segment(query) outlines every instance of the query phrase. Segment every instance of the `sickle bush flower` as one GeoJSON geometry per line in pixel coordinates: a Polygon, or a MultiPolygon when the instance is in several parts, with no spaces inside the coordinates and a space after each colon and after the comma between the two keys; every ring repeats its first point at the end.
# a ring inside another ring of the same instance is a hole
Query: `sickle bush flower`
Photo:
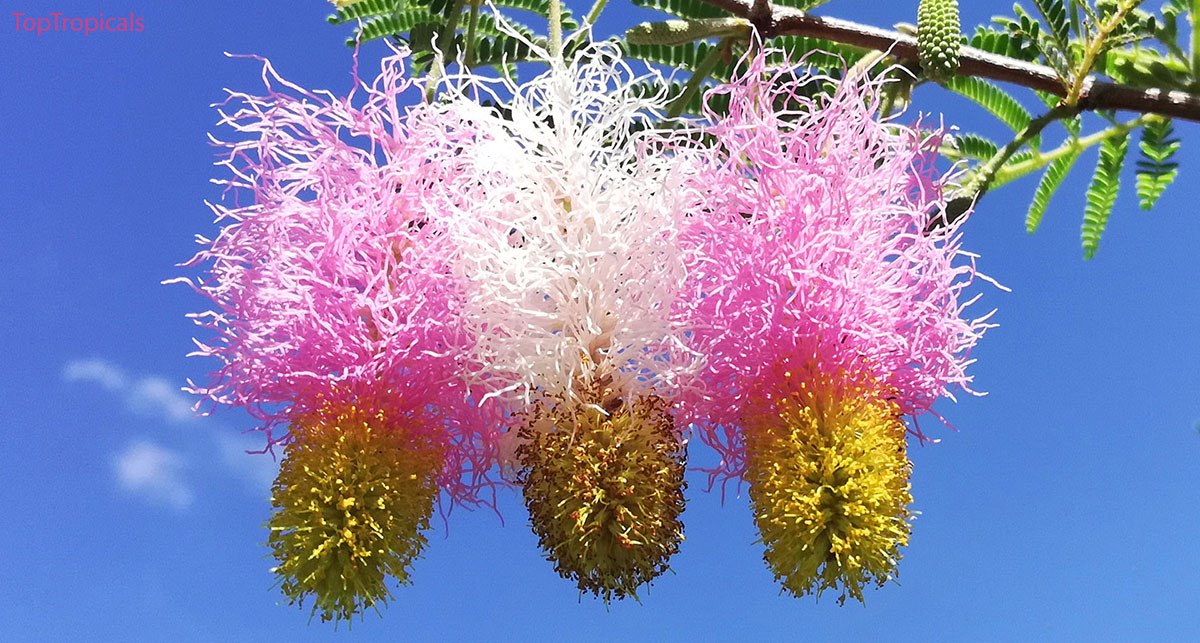
{"type": "Polygon", "coordinates": [[[315,397],[312,408],[294,408],[285,456],[272,490],[272,503],[276,510],[269,523],[270,533],[268,542],[277,561],[282,591],[295,602],[314,596],[313,612],[320,611],[323,620],[348,620],[363,609],[386,603],[390,596],[387,580],[410,584],[409,567],[427,543],[422,531],[428,528],[448,445],[436,421],[438,408],[418,403],[406,390],[389,389],[372,382],[355,390],[347,385],[315,397]]]}
{"type": "MultiPolygon", "coordinates": [[[[686,325],[673,316],[687,274],[679,237],[690,207],[679,166],[632,132],[648,112],[661,107],[661,98],[639,99],[633,89],[635,81],[613,45],[597,43],[579,54],[572,65],[552,61],[551,71],[521,86],[505,86],[513,95],[500,110],[464,101],[452,101],[446,111],[473,135],[455,157],[456,171],[447,175],[446,203],[433,208],[444,213],[459,245],[453,265],[469,289],[462,319],[475,339],[468,378],[514,412],[507,447],[543,549],[562,575],[605,600],[624,597],[666,569],[682,538],[684,448],[669,407],[696,370],[697,356],[685,346],[686,325]]],[[[485,93],[491,91],[483,79],[472,78],[468,88],[485,93]]]]}
{"type": "Polygon", "coordinates": [[[988,324],[964,319],[963,291],[976,275],[954,227],[926,234],[925,229],[944,201],[933,163],[937,137],[877,119],[878,84],[853,78],[841,82],[833,95],[815,100],[790,69],[769,72],[762,54],[749,60],[747,73],[718,90],[731,98],[730,115],[702,129],[715,144],[708,168],[695,177],[714,216],[700,217],[686,240],[705,248],[693,274],[697,345],[707,353],[707,395],[692,397],[691,416],[699,421],[701,438],[724,457],[715,474],[746,479],[769,566],[788,591],[798,595],[832,589],[861,600],[864,584],[888,580],[909,537],[910,501],[903,415],[920,415],[953,386],[968,387],[967,354],[988,324]]]}
{"type": "Polygon", "coordinates": [[[324,618],[344,618],[387,599],[386,576],[407,582],[407,566],[420,550],[439,487],[456,503],[475,503],[487,485],[490,445],[499,421],[471,403],[458,375],[470,340],[461,323],[463,288],[447,266],[447,230],[427,215],[430,194],[447,181],[447,140],[428,136],[437,128],[412,126],[415,121],[436,116],[420,105],[405,111],[401,104],[420,100],[421,92],[403,77],[403,54],[384,59],[379,77],[370,85],[360,82],[344,99],[284,82],[264,60],[265,97],[231,92],[220,122],[240,134],[240,141],[216,144],[228,153],[223,163],[233,178],[216,181],[250,202],[233,208],[213,206],[222,229],[187,265],[203,267],[207,275],[192,285],[213,302],[214,310],[193,317],[217,338],[198,343],[197,355],[216,357],[222,363],[210,383],[193,389],[216,403],[244,407],[263,423],[269,445],[285,444],[285,459],[273,490],[272,539],[283,591],[295,601],[312,594],[324,618]],[[290,424],[287,436],[271,431],[290,424]]]}

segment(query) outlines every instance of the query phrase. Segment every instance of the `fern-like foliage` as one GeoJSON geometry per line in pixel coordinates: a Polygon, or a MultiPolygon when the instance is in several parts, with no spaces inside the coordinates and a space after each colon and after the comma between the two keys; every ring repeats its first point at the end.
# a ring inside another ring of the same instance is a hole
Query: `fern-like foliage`
{"type": "Polygon", "coordinates": [[[360,0],[353,4],[338,8],[336,14],[329,16],[328,21],[333,24],[342,24],[360,19],[364,19],[393,13],[402,8],[401,3],[396,0],[360,0]]]}
{"type": "Polygon", "coordinates": [[[377,16],[365,21],[358,29],[355,36],[347,40],[347,44],[352,46],[359,40],[364,42],[400,34],[409,34],[416,26],[425,24],[439,26],[444,25],[444,18],[439,15],[432,15],[425,9],[413,9],[377,16]]]}
{"type": "Polygon", "coordinates": [[[977,134],[969,133],[963,133],[953,137],[952,144],[963,157],[982,162],[989,160],[999,151],[999,146],[990,140],[977,134]]]}
{"type": "Polygon", "coordinates": [[[815,8],[829,1],[830,0],[776,0],[778,5],[780,5],[805,11],[815,8]]]}
{"type": "Polygon", "coordinates": [[[666,13],[682,19],[697,19],[727,17],[730,13],[698,0],[632,0],[633,5],[666,13]]]}
{"type": "Polygon", "coordinates": [[[1035,5],[1043,17],[1048,28],[1049,35],[1058,47],[1065,50],[1069,44],[1070,28],[1068,21],[1066,7],[1063,0],[1034,0],[1035,5]]]}
{"type": "Polygon", "coordinates": [[[1129,137],[1127,133],[1105,139],[1100,146],[1098,163],[1086,193],[1086,205],[1081,233],[1082,245],[1085,259],[1093,258],[1098,249],[1100,240],[1105,230],[1119,191],[1120,175],[1125,162],[1129,137]]]}
{"type": "Polygon", "coordinates": [[[1037,59],[1039,51],[1035,44],[1020,34],[979,26],[970,39],[968,44],[972,47],[991,53],[1026,61],[1032,61],[1037,59]]]}
{"type": "Polygon", "coordinates": [[[1080,154],[1080,150],[1074,149],[1051,162],[1042,176],[1035,190],[1032,202],[1026,216],[1025,223],[1027,232],[1031,234],[1035,232],[1040,225],[1051,199],[1074,165],[1080,154]]]}
{"type": "Polygon", "coordinates": [[[1139,145],[1141,157],[1137,164],[1137,175],[1136,184],[1140,206],[1147,210],[1151,209],[1165,190],[1178,176],[1178,164],[1171,160],[1180,146],[1180,141],[1172,138],[1173,128],[1170,119],[1156,118],[1148,122],[1143,129],[1139,145]]]}
{"type": "Polygon", "coordinates": [[[486,13],[481,13],[477,16],[476,35],[485,35],[495,37],[506,37],[512,31],[516,31],[527,39],[534,40],[538,38],[533,27],[505,16],[503,29],[492,14],[486,13]]]}
{"type": "MultiPolygon", "coordinates": [[[[427,70],[434,59],[435,46],[441,50],[447,63],[465,57],[466,64],[473,67],[494,67],[509,75],[515,74],[515,64],[536,59],[531,44],[545,48],[545,38],[538,35],[533,28],[514,19],[511,14],[529,14],[548,22],[549,0],[493,0],[494,5],[505,10],[502,26],[488,9],[452,0],[362,0],[337,10],[328,20],[334,24],[358,23],[353,36],[347,39],[347,45],[354,46],[380,38],[390,38],[407,43],[413,54],[413,70],[418,73],[427,70]]],[[[562,13],[562,28],[567,34],[578,29],[578,23],[565,8],[562,13]]]]}
{"type": "MultiPolygon", "coordinates": [[[[807,66],[834,75],[840,75],[844,70],[858,62],[870,52],[867,50],[823,39],[797,36],[781,36],[771,40],[771,46],[785,54],[787,59],[795,61],[802,58],[807,66]]],[[[770,61],[775,64],[783,62],[783,57],[776,53],[770,61]]]]}
{"type": "MultiPolygon", "coordinates": [[[[514,9],[526,12],[548,21],[549,13],[549,0],[492,0],[493,4],[499,8],[514,9]]],[[[579,24],[570,11],[563,2],[561,22],[564,33],[575,31],[579,28],[579,24]]]]}
{"type": "MultiPolygon", "coordinates": [[[[626,41],[621,41],[623,55],[650,63],[663,65],[667,67],[689,71],[695,71],[703,60],[717,47],[707,42],[695,42],[679,45],[631,44],[626,41]]],[[[719,65],[709,76],[721,81],[729,80],[731,72],[731,65],[719,65]]]]}
{"type": "Polygon", "coordinates": [[[1015,132],[1023,130],[1032,120],[1031,114],[1019,101],[990,81],[975,77],[957,76],[944,83],[949,89],[975,102],[998,118],[1015,132]]]}
{"type": "Polygon", "coordinates": [[[1120,83],[1142,86],[1191,91],[1197,88],[1192,73],[1186,62],[1151,49],[1141,48],[1108,51],[1098,61],[1096,70],[1120,83]]]}
{"type": "Polygon", "coordinates": [[[476,66],[498,66],[531,60],[533,52],[528,43],[512,38],[503,36],[489,37],[485,36],[477,38],[474,48],[476,66]]]}

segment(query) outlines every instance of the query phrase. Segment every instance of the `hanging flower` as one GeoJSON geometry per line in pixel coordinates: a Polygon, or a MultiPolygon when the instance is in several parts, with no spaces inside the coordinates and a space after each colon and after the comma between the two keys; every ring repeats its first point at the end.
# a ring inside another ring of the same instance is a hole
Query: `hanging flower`
{"type": "Polygon", "coordinates": [[[911,513],[903,416],[924,413],[953,386],[968,388],[967,355],[988,324],[964,318],[963,292],[976,274],[954,227],[926,231],[945,201],[933,162],[939,137],[877,119],[879,84],[853,77],[840,82],[832,96],[810,98],[813,79],[797,78],[793,69],[770,71],[763,53],[749,59],[746,73],[717,91],[730,96],[729,116],[706,125],[702,131],[715,143],[708,168],[695,177],[714,216],[700,217],[685,240],[704,248],[693,272],[696,342],[708,355],[705,395],[689,397],[689,416],[698,422],[702,440],[719,451],[723,460],[712,474],[745,478],[769,566],[788,591],[798,595],[832,589],[861,600],[867,582],[883,583],[892,576],[910,532],[911,513]]]}
{"type": "MultiPolygon", "coordinates": [[[[669,407],[697,369],[697,355],[686,347],[686,325],[673,316],[687,274],[679,237],[689,209],[680,168],[634,132],[649,112],[661,107],[661,97],[639,98],[633,77],[612,44],[596,44],[578,53],[571,65],[553,61],[549,72],[521,86],[504,85],[512,99],[496,100],[503,109],[455,100],[445,110],[461,124],[446,130],[473,133],[454,158],[457,170],[447,175],[446,203],[438,206],[457,236],[456,274],[469,284],[463,319],[474,340],[469,381],[513,412],[507,448],[543,549],[562,575],[605,600],[630,594],[666,569],[682,538],[684,447],[669,407]]],[[[495,96],[494,86],[479,78],[469,78],[462,89],[495,96]]]]}
{"type": "Polygon", "coordinates": [[[428,529],[448,446],[442,428],[436,424],[438,408],[413,402],[407,391],[382,388],[373,383],[357,391],[343,387],[315,397],[315,407],[293,411],[285,456],[272,489],[273,513],[268,542],[277,561],[282,591],[295,603],[314,596],[313,610],[321,612],[322,620],[348,620],[363,609],[385,604],[390,597],[387,581],[410,584],[410,566],[427,543],[423,531],[428,529]]]}
{"type": "Polygon", "coordinates": [[[432,116],[423,105],[402,110],[403,101],[420,101],[421,92],[403,77],[403,53],[385,59],[373,85],[360,83],[344,98],[303,89],[280,78],[264,60],[265,97],[231,92],[220,122],[241,134],[241,141],[216,144],[228,153],[222,163],[233,176],[216,182],[251,202],[232,208],[212,206],[224,228],[186,265],[203,267],[206,276],[190,284],[213,302],[214,310],[193,317],[217,338],[198,343],[197,355],[216,357],[221,365],[210,383],[193,389],[216,403],[246,408],[263,423],[269,445],[284,444],[285,458],[273,491],[272,543],[284,592],[297,601],[311,594],[323,617],[342,619],[386,599],[385,576],[407,583],[407,566],[426,543],[423,536],[439,487],[456,503],[480,503],[498,420],[475,406],[458,377],[470,338],[462,329],[462,286],[447,267],[447,230],[426,209],[450,169],[436,160],[449,155],[442,139],[423,135],[431,130],[411,123],[432,116]]]}

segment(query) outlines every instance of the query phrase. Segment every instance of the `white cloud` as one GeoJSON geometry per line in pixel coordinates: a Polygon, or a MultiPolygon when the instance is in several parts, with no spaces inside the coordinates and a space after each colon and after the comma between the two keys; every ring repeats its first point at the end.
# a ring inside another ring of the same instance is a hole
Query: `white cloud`
{"type": "Polygon", "coordinates": [[[186,509],[193,502],[194,494],[185,481],[182,472],[186,465],[184,458],[178,453],[144,440],[138,440],[130,444],[112,459],[119,486],[124,490],[155,504],[165,505],[176,510],[186,509]]]}
{"type": "Polygon", "coordinates": [[[130,410],[151,417],[160,417],[173,424],[178,424],[193,420],[197,417],[192,411],[193,401],[181,391],[179,387],[160,377],[145,377],[136,381],[126,392],[126,403],[130,410]]]}
{"type": "MultiPolygon", "coordinates": [[[[175,426],[196,422],[201,419],[193,410],[193,399],[167,378],[132,374],[101,357],[68,361],[61,372],[64,381],[98,385],[128,412],[175,426]]],[[[141,495],[145,499],[179,509],[185,508],[195,499],[192,489],[184,482],[183,471],[188,463],[179,453],[143,440],[131,444],[113,460],[119,484],[124,490],[141,495]]],[[[249,453],[263,449],[265,441],[261,434],[238,434],[233,430],[208,420],[202,424],[211,429],[211,443],[190,441],[184,450],[193,456],[194,461],[223,469],[224,474],[244,482],[248,491],[256,497],[269,496],[271,484],[278,471],[278,463],[272,455],[249,453]]],[[[174,441],[183,439],[181,433],[172,433],[174,441]]]]}
{"type": "Polygon", "coordinates": [[[125,389],[127,385],[127,378],[122,369],[102,359],[94,358],[85,360],[72,360],[65,365],[63,371],[64,380],[70,382],[89,382],[97,384],[111,392],[119,392],[125,389]]]}
{"type": "Polygon", "coordinates": [[[180,387],[161,377],[130,377],[123,369],[103,359],[94,358],[83,360],[72,360],[64,366],[62,376],[66,382],[84,382],[97,384],[120,399],[127,410],[142,416],[161,419],[171,424],[181,424],[194,420],[198,416],[192,411],[193,400],[181,391],[180,387]]]}

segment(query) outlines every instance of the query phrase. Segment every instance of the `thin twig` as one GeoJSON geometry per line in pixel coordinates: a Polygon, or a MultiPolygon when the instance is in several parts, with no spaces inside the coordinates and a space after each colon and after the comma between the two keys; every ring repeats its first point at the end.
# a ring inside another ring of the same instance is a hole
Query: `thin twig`
{"type": "MultiPolygon", "coordinates": [[[[750,21],[764,38],[787,35],[794,35],[825,39],[852,46],[887,52],[900,61],[917,62],[919,58],[916,38],[899,32],[834,18],[813,16],[788,7],[773,7],[770,12],[755,11],[753,5],[743,0],[701,0],[707,4],[720,8],[750,21]]],[[[1121,110],[1155,114],[1200,122],[1200,95],[1156,88],[1140,88],[1103,81],[1090,76],[1084,81],[1077,106],[1082,110],[1121,110]]],[[[960,52],[960,64],[956,75],[983,77],[1065,97],[1069,91],[1050,67],[1007,57],[964,46],[960,52]]]]}
{"type": "Polygon", "coordinates": [[[996,174],[992,185],[1003,184],[1044,167],[1061,157],[1073,152],[1081,152],[1106,140],[1118,136],[1126,134],[1141,126],[1154,117],[1150,115],[1143,114],[1125,122],[1119,123],[1100,131],[1084,137],[1069,139],[1058,147],[1041,153],[1036,157],[1002,167],[996,174]]]}
{"type": "Polygon", "coordinates": [[[722,57],[728,55],[733,41],[729,38],[725,38],[717,45],[712,48],[698,66],[689,79],[682,93],[673,100],[668,109],[667,117],[673,119],[679,116],[683,111],[722,57]]]}
{"type": "Polygon", "coordinates": [[[551,58],[555,61],[561,60],[562,56],[563,39],[562,34],[562,8],[560,0],[549,0],[549,51],[551,58]]]}
{"type": "Polygon", "coordinates": [[[464,46],[464,64],[468,70],[474,66],[475,62],[474,58],[475,52],[475,39],[479,16],[479,12],[481,0],[470,0],[470,16],[464,46]]]}
{"type": "Polygon", "coordinates": [[[1011,141],[997,152],[986,162],[972,172],[968,181],[956,190],[954,194],[949,198],[944,212],[929,223],[927,230],[931,231],[952,225],[968,211],[971,205],[980,199],[990,187],[997,173],[1010,158],[1051,123],[1078,113],[1078,108],[1066,105],[1060,105],[1034,119],[1011,141]]]}

